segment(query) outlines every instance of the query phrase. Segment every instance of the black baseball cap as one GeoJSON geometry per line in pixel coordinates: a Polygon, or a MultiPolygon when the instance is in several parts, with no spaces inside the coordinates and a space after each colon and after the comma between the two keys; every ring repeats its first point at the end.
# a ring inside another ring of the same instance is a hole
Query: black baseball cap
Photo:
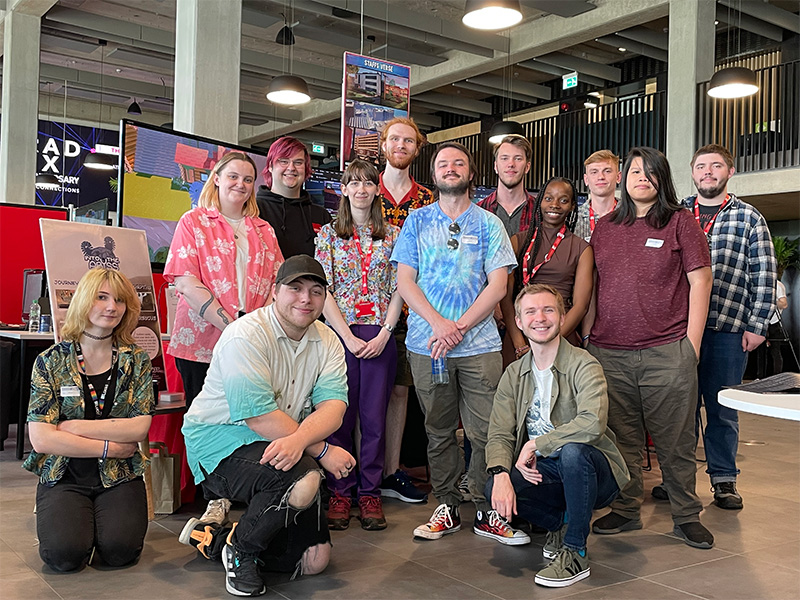
{"type": "Polygon", "coordinates": [[[320,263],[312,257],[304,254],[289,257],[280,267],[276,279],[276,283],[283,284],[288,284],[302,277],[308,277],[318,282],[327,288],[328,284],[323,268],[320,263]]]}

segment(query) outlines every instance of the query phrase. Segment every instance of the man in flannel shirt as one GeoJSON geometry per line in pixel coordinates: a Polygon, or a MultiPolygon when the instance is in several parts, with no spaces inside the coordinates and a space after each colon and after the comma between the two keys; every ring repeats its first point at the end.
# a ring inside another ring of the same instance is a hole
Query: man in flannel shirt
{"type": "Polygon", "coordinates": [[[764,342],[770,318],[774,310],[776,278],[776,262],[770,232],[764,218],[757,209],[727,191],[727,182],[734,175],[733,157],[726,148],[712,143],[697,150],[691,162],[692,176],[698,195],[686,198],[684,202],[708,237],[712,261],[713,283],[708,317],[703,337],[698,368],[699,395],[698,402],[698,421],[700,401],[705,403],[707,422],[703,434],[707,465],[716,504],[721,508],[735,510],[743,508],[743,500],[735,487],[739,470],[736,465],[739,426],[737,411],[720,405],[717,396],[722,387],[741,384],[748,354],[764,342]]]}

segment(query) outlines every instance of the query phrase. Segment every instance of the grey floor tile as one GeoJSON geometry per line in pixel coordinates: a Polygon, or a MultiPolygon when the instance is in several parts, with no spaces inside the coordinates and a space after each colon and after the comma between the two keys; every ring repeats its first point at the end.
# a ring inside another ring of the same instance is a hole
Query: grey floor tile
{"type": "MultiPolygon", "coordinates": [[[[680,600],[698,599],[696,595],[691,594],[649,581],[641,579],[634,580],[604,587],[595,588],[588,591],[579,591],[573,595],[565,596],[568,598],[578,600],[680,600]]],[[[545,593],[536,594],[543,598],[547,597],[545,593]]],[[[567,590],[577,588],[577,584],[569,588],[563,588],[567,590]]],[[[593,574],[590,579],[594,578],[593,574]]]]}
{"type": "Polygon", "coordinates": [[[783,600],[800,597],[800,574],[795,570],[784,568],[775,564],[769,565],[760,560],[745,556],[730,556],[723,559],[652,576],[649,580],[705,598],[717,598],[729,600],[757,599],[762,600],[783,600]]]}
{"type": "Polygon", "coordinates": [[[5,600],[22,600],[26,599],[47,600],[58,600],[63,598],[55,591],[40,577],[32,571],[26,572],[19,572],[2,576],[2,582],[0,590],[0,596],[5,600]]]}
{"type": "Polygon", "coordinates": [[[741,554],[746,558],[752,559],[800,572],[800,545],[797,541],[786,543],[777,543],[741,554]]]}

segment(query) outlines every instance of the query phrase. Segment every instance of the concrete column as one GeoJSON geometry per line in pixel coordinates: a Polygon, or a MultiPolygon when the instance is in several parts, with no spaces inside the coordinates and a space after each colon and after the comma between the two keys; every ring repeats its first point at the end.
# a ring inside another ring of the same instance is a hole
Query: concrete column
{"type": "Polygon", "coordinates": [[[696,95],[696,84],[710,79],[714,72],[715,0],[670,0],[669,25],[669,50],[667,93],[667,122],[666,155],[670,163],[679,196],[684,197],[695,192],[690,176],[689,163],[696,148],[695,125],[697,108],[696,95]]]}
{"type": "Polygon", "coordinates": [[[4,31],[3,50],[2,123],[0,127],[0,202],[35,204],[36,145],[38,125],[40,33],[40,17],[13,10],[6,13],[3,20],[4,31]]]}
{"type": "Polygon", "coordinates": [[[176,28],[174,126],[175,130],[213,138],[230,143],[238,143],[242,0],[180,0],[176,5],[176,28]]]}

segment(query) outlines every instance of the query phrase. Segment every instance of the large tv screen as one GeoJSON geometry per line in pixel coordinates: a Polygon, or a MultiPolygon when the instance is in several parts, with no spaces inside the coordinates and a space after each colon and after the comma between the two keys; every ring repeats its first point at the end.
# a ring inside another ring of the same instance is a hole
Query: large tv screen
{"type": "Polygon", "coordinates": [[[120,130],[120,164],[118,194],[118,218],[120,226],[142,230],[146,232],[152,266],[156,270],[162,270],[179,219],[186,212],[196,206],[203,186],[217,160],[232,150],[247,152],[257,166],[256,186],[264,184],[262,172],[266,164],[266,155],[249,149],[197,136],[176,132],[129,120],[122,120],[120,130]]]}

